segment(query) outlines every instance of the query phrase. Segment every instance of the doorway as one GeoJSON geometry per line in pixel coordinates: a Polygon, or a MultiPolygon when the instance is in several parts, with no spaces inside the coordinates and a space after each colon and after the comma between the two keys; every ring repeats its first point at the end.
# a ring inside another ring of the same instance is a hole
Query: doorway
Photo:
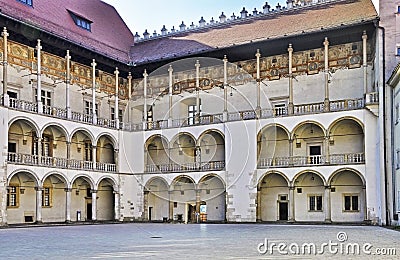
{"type": "Polygon", "coordinates": [[[87,220],[92,220],[92,203],[87,203],[87,209],[86,207],[87,216],[87,220]]]}
{"type": "Polygon", "coordinates": [[[310,145],[309,148],[310,164],[320,164],[321,162],[321,145],[310,145]]]}
{"type": "Polygon", "coordinates": [[[148,218],[150,222],[152,219],[152,215],[153,207],[149,207],[148,212],[148,218]]]}
{"type": "Polygon", "coordinates": [[[194,206],[190,204],[188,206],[188,217],[187,222],[190,223],[195,221],[195,216],[196,206],[194,206]]]}
{"type": "Polygon", "coordinates": [[[288,202],[279,202],[279,220],[282,221],[287,221],[288,219],[288,202]]]}

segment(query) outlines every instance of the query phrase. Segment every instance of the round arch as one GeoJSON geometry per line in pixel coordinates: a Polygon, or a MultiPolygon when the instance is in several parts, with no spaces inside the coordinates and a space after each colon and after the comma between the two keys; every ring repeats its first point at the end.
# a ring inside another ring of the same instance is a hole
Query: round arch
{"type": "Polygon", "coordinates": [[[341,117],[335,120],[329,125],[327,133],[329,133],[330,134],[336,125],[340,122],[344,120],[350,120],[356,122],[360,127],[363,131],[364,133],[364,123],[363,125],[362,121],[355,117],[351,116],[343,116],[345,117],[341,117]]]}
{"type": "Polygon", "coordinates": [[[225,190],[226,190],[226,184],[224,180],[217,174],[213,173],[208,173],[210,174],[207,174],[201,177],[197,184],[198,185],[202,182],[204,182],[207,178],[212,177],[216,177],[222,184],[225,190]]]}
{"type": "Polygon", "coordinates": [[[114,191],[119,192],[117,183],[115,179],[113,177],[109,176],[104,176],[100,177],[96,184],[95,183],[96,187],[99,187],[100,183],[104,180],[109,181],[111,181],[113,188],[114,191]]]}
{"type": "Polygon", "coordinates": [[[7,179],[7,185],[9,185],[12,178],[18,174],[21,173],[28,174],[32,176],[35,182],[35,186],[37,187],[42,184],[40,180],[36,174],[32,171],[28,169],[17,169],[10,174],[7,179]]]}
{"type": "Polygon", "coordinates": [[[290,184],[291,186],[291,182],[287,176],[283,173],[279,171],[271,170],[272,171],[268,171],[261,175],[257,182],[257,186],[259,186],[259,185],[263,179],[269,175],[274,174],[276,174],[284,178],[286,181],[289,187],[290,184]]]}
{"type": "Polygon", "coordinates": [[[170,147],[172,147],[174,142],[177,141],[180,136],[182,136],[186,135],[190,137],[194,142],[195,145],[197,143],[197,139],[192,134],[188,132],[180,132],[174,136],[171,140],[170,143],[170,147]]]}
{"type": "Polygon", "coordinates": [[[281,128],[287,135],[288,139],[292,138],[291,137],[291,135],[289,131],[286,127],[281,124],[277,123],[272,123],[268,124],[262,127],[259,131],[257,135],[257,139],[258,141],[263,132],[269,128],[273,127],[277,128],[281,128]]]}
{"type": "Polygon", "coordinates": [[[301,171],[294,176],[291,183],[293,187],[294,186],[295,186],[294,184],[295,182],[298,178],[299,177],[304,174],[308,173],[312,173],[320,177],[322,181],[324,186],[328,185],[327,184],[326,180],[322,174],[317,171],[313,170],[308,170],[310,169],[301,171]]]}
{"type": "Polygon", "coordinates": [[[170,188],[170,186],[167,181],[163,178],[159,176],[154,176],[156,177],[151,177],[146,183],[144,186],[144,187],[148,187],[153,181],[159,180],[165,184],[168,189],[170,188]]]}
{"type": "Polygon", "coordinates": [[[74,177],[71,181],[70,183],[70,187],[68,188],[72,188],[72,186],[77,179],[79,178],[83,178],[84,180],[88,182],[92,190],[93,189],[94,189],[98,186],[95,186],[95,182],[89,175],[85,174],[79,174],[75,176],[74,177]]]}
{"type": "Polygon", "coordinates": [[[10,120],[9,121],[8,128],[14,123],[19,120],[28,121],[31,126],[31,127],[35,129],[36,133],[39,134],[40,132],[40,130],[38,126],[35,121],[28,117],[22,116],[18,116],[14,118],[13,118],[10,120]]]}
{"type": "Polygon", "coordinates": [[[184,178],[186,178],[190,180],[193,184],[194,185],[196,186],[196,184],[195,180],[191,177],[187,175],[178,175],[180,176],[176,176],[172,181],[170,187],[171,190],[175,184],[179,182],[179,179],[184,178]]]}
{"type": "Polygon", "coordinates": [[[205,135],[212,133],[216,133],[220,136],[223,141],[225,141],[225,135],[220,130],[216,129],[208,129],[206,130],[200,134],[197,140],[195,139],[197,145],[200,146],[200,142],[205,135]]]}
{"type": "Polygon", "coordinates": [[[94,136],[91,131],[88,130],[88,129],[81,127],[79,127],[75,129],[71,132],[68,142],[71,142],[73,137],[77,132],[81,131],[85,133],[87,133],[88,137],[89,137],[93,146],[96,146],[96,143],[94,143],[95,138],[94,137],[94,136]]]}
{"type": "Polygon", "coordinates": [[[306,120],[296,125],[293,129],[290,136],[290,139],[294,140],[295,139],[295,135],[298,130],[303,126],[307,124],[313,124],[319,127],[322,131],[324,136],[326,137],[326,132],[327,134],[325,127],[320,123],[316,121],[312,120],[306,120]]]}
{"type": "Polygon", "coordinates": [[[164,141],[166,145],[167,145],[169,146],[165,148],[168,149],[170,144],[169,140],[164,136],[160,134],[155,134],[150,136],[146,139],[146,140],[144,144],[144,147],[146,151],[147,147],[152,140],[154,140],[154,139],[159,137],[162,141],[163,143],[164,141]]]}
{"type": "Polygon", "coordinates": [[[63,180],[64,184],[65,183],[67,189],[69,183],[67,178],[66,175],[61,172],[55,171],[53,171],[48,173],[42,178],[41,183],[43,184],[45,180],[49,177],[53,176],[54,175],[58,177],[63,180]]]}
{"type": "Polygon", "coordinates": [[[103,132],[99,134],[95,140],[95,141],[96,146],[99,141],[102,136],[107,137],[112,141],[112,143],[115,150],[118,146],[118,143],[114,136],[107,132],[103,132]]]}
{"type": "Polygon", "coordinates": [[[328,181],[327,180],[328,185],[331,185],[331,183],[334,177],[341,173],[345,171],[349,171],[357,175],[360,179],[364,187],[365,187],[366,183],[364,176],[358,171],[352,168],[342,168],[335,171],[329,176],[328,181]]]}
{"type": "Polygon", "coordinates": [[[42,128],[40,132],[41,137],[42,136],[45,130],[50,127],[56,127],[60,129],[61,129],[65,136],[66,140],[70,140],[70,137],[68,132],[66,128],[62,125],[58,123],[54,122],[50,122],[50,123],[45,124],[42,128]]]}

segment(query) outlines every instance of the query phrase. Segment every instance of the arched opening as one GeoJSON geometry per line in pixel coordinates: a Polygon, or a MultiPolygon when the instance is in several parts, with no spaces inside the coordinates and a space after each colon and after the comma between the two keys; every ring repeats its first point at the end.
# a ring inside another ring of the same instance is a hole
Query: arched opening
{"type": "Polygon", "coordinates": [[[38,186],[38,181],[36,177],[31,173],[24,171],[22,171],[15,174],[9,179],[7,189],[7,220],[8,224],[23,223],[31,223],[37,221],[36,190],[38,186]]]}
{"type": "Polygon", "coordinates": [[[42,216],[43,222],[62,222],[66,220],[66,192],[67,184],[65,180],[62,176],[55,174],[51,174],[43,180],[42,199],[42,216]]]}
{"type": "Polygon", "coordinates": [[[18,119],[11,124],[8,131],[8,162],[15,163],[34,164],[38,164],[38,156],[39,152],[38,148],[38,138],[39,134],[37,128],[30,121],[23,119],[18,119]]]}
{"type": "Polygon", "coordinates": [[[108,220],[114,220],[115,216],[115,198],[114,185],[115,185],[114,181],[108,178],[103,178],[98,185],[97,196],[97,220],[103,221],[108,220]]]}
{"type": "Polygon", "coordinates": [[[187,133],[182,133],[172,140],[174,140],[170,148],[170,153],[171,163],[175,165],[173,169],[180,169],[191,170],[196,168],[195,159],[196,159],[195,155],[196,145],[195,139],[191,135],[187,133]]]}
{"type": "Polygon", "coordinates": [[[216,221],[220,222],[225,221],[226,217],[226,193],[225,186],[221,179],[214,175],[207,175],[200,180],[198,192],[200,193],[199,199],[197,202],[199,208],[196,214],[195,212],[196,222],[198,217],[200,221],[216,221]]]}
{"type": "Polygon", "coordinates": [[[295,177],[294,182],[295,211],[295,215],[296,221],[325,221],[325,212],[327,209],[327,205],[324,205],[324,200],[325,188],[324,181],[320,175],[314,172],[304,172],[295,177]]]}
{"type": "Polygon", "coordinates": [[[278,166],[285,166],[289,165],[289,147],[290,143],[289,140],[289,136],[287,130],[282,127],[278,125],[271,125],[266,127],[258,134],[257,139],[258,166],[262,168],[265,167],[278,166]]]}
{"type": "Polygon", "coordinates": [[[196,161],[200,161],[202,170],[220,170],[224,168],[225,162],[225,143],[224,138],[221,133],[211,130],[204,133],[200,136],[198,144],[199,145],[196,149],[196,161]]]}
{"type": "Polygon", "coordinates": [[[258,193],[257,210],[258,214],[257,219],[264,221],[285,221],[289,220],[289,185],[287,179],[280,174],[274,172],[267,174],[260,180],[258,186],[258,193]]]}
{"type": "Polygon", "coordinates": [[[159,170],[164,171],[168,167],[169,163],[169,150],[168,141],[164,137],[159,135],[149,137],[145,144],[145,158],[146,172],[158,172],[159,170]]]}
{"type": "Polygon", "coordinates": [[[170,193],[171,202],[173,203],[172,212],[173,217],[174,221],[183,222],[187,223],[195,221],[196,203],[196,186],[193,180],[186,176],[177,176],[172,183],[170,193]]]}
{"type": "Polygon", "coordinates": [[[74,180],[72,184],[71,205],[71,221],[88,221],[93,219],[93,206],[92,199],[93,183],[88,177],[80,176],[74,180]]]}
{"type": "Polygon", "coordinates": [[[83,130],[77,130],[72,136],[71,141],[71,145],[70,160],[69,165],[71,168],[80,169],[82,168],[87,169],[93,169],[93,163],[96,155],[93,151],[93,144],[91,135],[87,131],[83,130]]]}
{"type": "Polygon", "coordinates": [[[41,160],[42,164],[49,166],[66,167],[67,165],[67,138],[66,133],[62,127],[55,125],[50,125],[43,130],[41,144],[42,158],[41,160]]]}
{"type": "Polygon", "coordinates": [[[362,128],[359,123],[352,119],[343,119],[336,122],[330,127],[329,136],[330,164],[347,164],[362,163],[365,161],[364,152],[364,133],[362,128]]]}
{"type": "Polygon", "coordinates": [[[145,199],[144,203],[145,207],[145,219],[149,221],[166,221],[169,217],[169,187],[165,180],[159,177],[156,177],[151,179],[146,183],[145,188],[145,199]]]}
{"type": "Polygon", "coordinates": [[[116,171],[115,151],[114,144],[113,140],[108,136],[106,135],[102,135],[98,140],[96,146],[96,169],[103,171],[116,171]]]}
{"type": "Polygon", "coordinates": [[[325,137],[325,132],[323,128],[318,124],[314,122],[306,122],[296,127],[293,133],[293,164],[296,166],[311,165],[315,165],[324,164],[326,159],[325,154],[326,144],[324,143],[325,137]]]}
{"type": "Polygon", "coordinates": [[[355,172],[351,170],[344,169],[337,172],[332,175],[330,179],[330,187],[331,207],[332,211],[331,215],[332,221],[339,222],[362,222],[365,218],[365,209],[366,205],[365,190],[365,186],[363,181],[361,177],[355,172]]]}

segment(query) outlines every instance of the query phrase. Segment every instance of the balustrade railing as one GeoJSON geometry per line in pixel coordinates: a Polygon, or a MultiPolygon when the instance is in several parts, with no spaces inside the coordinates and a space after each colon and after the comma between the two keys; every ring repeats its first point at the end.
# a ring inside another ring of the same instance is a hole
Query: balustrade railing
{"type": "Polygon", "coordinates": [[[179,172],[200,171],[212,171],[223,170],[225,167],[225,162],[223,161],[209,161],[211,162],[207,162],[195,163],[197,162],[190,163],[186,163],[178,164],[174,163],[172,164],[150,165],[146,165],[145,170],[146,173],[152,173],[179,172]]]}
{"type": "Polygon", "coordinates": [[[369,104],[375,104],[379,103],[379,93],[377,92],[370,92],[372,93],[367,93],[365,97],[366,101],[367,106],[369,104]]]}
{"type": "Polygon", "coordinates": [[[351,164],[364,163],[365,161],[364,153],[352,153],[348,154],[331,154],[330,157],[330,164],[351,164]]]}
{"type": "Polygon", "coordinates": [[[324,103],[322,102],[318,103],[307,104],[295,105],[294,108],[294,114],[297,115],[307,114],[320,113],[324,111],[324,103]]]}

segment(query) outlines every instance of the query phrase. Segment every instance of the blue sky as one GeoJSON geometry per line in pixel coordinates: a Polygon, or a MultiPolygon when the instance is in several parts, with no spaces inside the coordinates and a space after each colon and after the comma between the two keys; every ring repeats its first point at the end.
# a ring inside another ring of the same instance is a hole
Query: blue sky
{"type": "MultiPolygon", "coordinates": [[[[207,22],[213,17],[216,21],[223,10],[227,17],[231,16],[233,12],[238,16],[244,6],[249,13],[256,8],[261,12],[266,0],[227,0],[223,1],[219,0],[135,0],[101,0],[114,6],[134,34],[137,32],[142,36],[146,28],[150,34],[156,29],[158,34],[164,24],[169,31],[173,25],[177,29],[183,20],[188,27],[193,21],[196,26],[202,15],[207,22]]],[[[277,3],[279,2],[281,6],[286,6],[286,0],[268,0],[269,4],[274,10],[277,3]]]]}

